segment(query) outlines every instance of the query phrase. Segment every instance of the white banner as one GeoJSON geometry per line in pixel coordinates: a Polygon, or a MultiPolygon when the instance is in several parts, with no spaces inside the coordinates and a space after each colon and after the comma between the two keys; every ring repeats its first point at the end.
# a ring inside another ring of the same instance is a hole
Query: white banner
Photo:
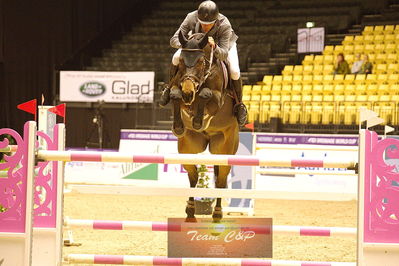
{"type": "Polygon", "coordinates": [[[63,102],[73,101],[71,102],[94,102],[101,101],[113,103],[153,103],[154,82],[155,72],[105,72],[83,71],[60,71],[60,100],[63,102]]]}

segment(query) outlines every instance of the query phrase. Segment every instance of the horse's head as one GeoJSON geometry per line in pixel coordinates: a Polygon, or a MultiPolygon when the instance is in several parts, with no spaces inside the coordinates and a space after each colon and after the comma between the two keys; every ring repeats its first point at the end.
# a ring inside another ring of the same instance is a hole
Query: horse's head
{"type": "Polygon", "coordinates": [[[203,82],[205,70],[205,54],[204,49],[208,42],[208,34],[197,34],[193,35],[188,39],[179,31],[179,40],[182,46],[182,50],[180,58],[179,68],[181,72],[182,76],[180,83],[182,90],[182,99],[185,105],[189,105],[194,102],[196,93],[203,82]]]}

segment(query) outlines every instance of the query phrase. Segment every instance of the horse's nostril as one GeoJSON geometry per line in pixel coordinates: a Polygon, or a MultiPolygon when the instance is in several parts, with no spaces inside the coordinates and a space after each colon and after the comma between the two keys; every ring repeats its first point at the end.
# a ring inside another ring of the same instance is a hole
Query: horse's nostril
{"type": "Polygon", "coordinates": [[[191,101],[192,97],[192,93],[188,94],[183,94],[183,101],[187,103],[191,101]]]}

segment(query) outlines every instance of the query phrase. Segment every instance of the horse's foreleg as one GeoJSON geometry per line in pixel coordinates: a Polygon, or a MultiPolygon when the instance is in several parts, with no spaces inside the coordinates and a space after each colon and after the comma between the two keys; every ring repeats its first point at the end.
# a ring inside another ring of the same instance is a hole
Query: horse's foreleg
{"type": "Polygon", "coordinates": [[[208,103],[212,96],[212,91],[208,88],[203,88],[199,94],[199,101],[196,113],[195,114],[192,121],[192,125],[194,129],[198,130],[202,128],[204,112],[205,107],[207,103],[208,103]]]}
{"type": "MultiPolygon", "coordinates": [[[[214,169],[216,178],[215,187],[218,188],[226,188],[227,186],[227,177],[230,172],[231,168],[231,166],[214,166],[214,169]]],[[[217,223],[221,220],[223,216],[221,202],[221,198],[217,198],[215,207],[214,208],[213,215],[212,213],[213,222],[217,223]]]]}
{"type": "MultiPolygon", "coordinates": [[[[183,165],[184,169],[187,171],[191,188],[195,188],[198,181],[198,176],[197,167],[194,165],[183,165]]],[[[196,222],[195,213],[194,197],[189,197],[186,207],[185,211],[187,215],[186,220],[186,222],[196,222]]]]}
{"type": "Polygon", "coordinates": [[[180,104],[182,97],[182,92],[175,85],[171,90],[170,95],[173,105],[173,124],[172,131],[176,137],[180,137],[185,134],[185,130],[184,125],[181,116],[180,104]]]}

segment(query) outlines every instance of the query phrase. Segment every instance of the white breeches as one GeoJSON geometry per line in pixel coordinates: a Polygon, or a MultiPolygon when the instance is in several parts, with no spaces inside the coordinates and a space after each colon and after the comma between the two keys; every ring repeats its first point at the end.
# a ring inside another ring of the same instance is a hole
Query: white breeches
{"type": "MultiPolygon", "coordinates": [[[[236,43],[234,43],[230,50],[229,49],[227,60],[229,67],[230,75],[233,80],[238,80],[240,77],[240,72],[238,55],[236,43]]],[[[179,64],[181,49],[178,49],[173,56],[172,60],[172,64],[176,66],[179,64]]]]}

